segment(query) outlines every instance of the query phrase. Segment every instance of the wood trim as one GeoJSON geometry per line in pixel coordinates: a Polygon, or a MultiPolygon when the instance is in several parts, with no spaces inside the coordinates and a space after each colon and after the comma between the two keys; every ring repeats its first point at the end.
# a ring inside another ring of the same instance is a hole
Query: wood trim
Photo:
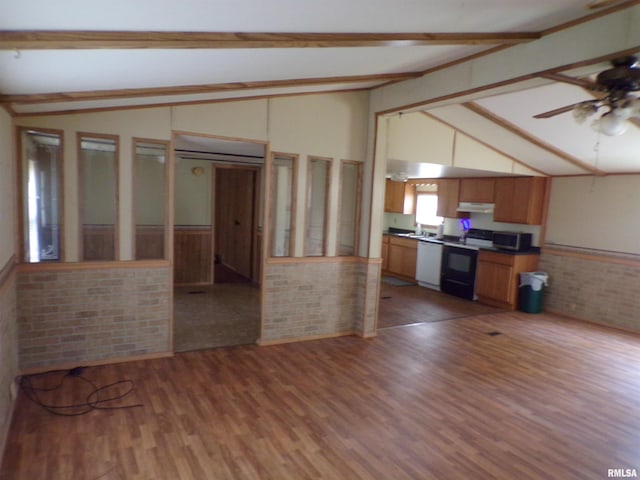
{"type": "Polygon", "coordinates": [[[347,93],[365,91],[369,91],[370,87],[360,87],[351,89],[347,88],[327,91],[318,91],[287,93],[264,95],[254,95],[226,98],[186,101],[181,101],[145,104],[126,105],[106,107],[100,107],[84,108],[61,110],[55,110],[40,112],[34,112],[16,113],[14,117],[21,118],[25,118],[80,114],[93,113],[100,113],[116,111],[174,107],[185,106],[204,105],[220,103],[246,101],[260,100],[276,98],[283,98],[295,96],[320,95],[328,93],[347,93]]]}
{"type": "Polygon", "coordinates": [[[354,255],[358,254],[359,250],[361,215],[363,163],[364,162],[342,159],[339,164],[338,187],[338,206],[336,242],[336,255],[339,256],[340,246],[340,240],[342,231],[341,224],[341,217],[342,205],[341,205],[343,181],[343,169],[345,165],[353,165],[357,167],[356,192],[356,207],[354,223],[355,223],[354,242],[354,255]]]}
{"type": "Polygon", "coordinates": [[[573,27],[610,14],[638,5],[638,0],[628,0],[610,7],[601,9],[599,10],[575,20],[565,23],[561,25],[544,30],[540,32],[542,37],[573,27]]]}
{"type": "Polygon", "coordinates": [[[571,164],[580,168],[592,174],[601,175],[605,173],[580,160],[528,133],[519,127],[503,118],[494,114],[488,110],[473,102],[462,103],[462,106],[479,115],[525,140],[563,159],[571,164]]]}
{"type": "Polygon", "coordinates": [[[270,340],[265,341],[260,339],[257,343],[261,346],[268,346],[284,344],[297,342],[318,340],[327,339],[345,336],[350,336],[359,335],[354,331],[344,331],[328,334],[322,334],[299,337],[292,337],[280,339],[270,340]]]}
{"type": "MultiPolygon", "coordinates": [[[[295,253],[297,229],[296,215],[297,209],[297,195],[299,163],[299,155],[272,151],[268,159],[266,173],[265,184],[267,188],[267,201],[265,205],[265,215],[267,219],[266,226],[266,234],[264,237],[266,246],[265,255],[265,259],[278,258],[291,258],[295,253]],[[284,157],[292,160],[291,208],[290,219],[290,224],[289,255],[286,257],[276,257],[271,254],[275,233],[272,227],[274,213],[272,207],[273,189],[275,186],[272,181],[273,179],[273,160],[277,157],[284,157]]],[[[264,285],[264,277],[262,282],[264,285]]]]}
{"type": "MultiPolygon", "coordinates": [[[[534,168],[513,156],[498,149],[494,146],[465,131],[463,131],[449,123],[425,111],[421,111],[421,113],[433,120],[438,122],[454,130],[453,155],[455,158],[456,138],[455,134],[460,133],[466,136],[495,152],[503,156],[508,158],[514,162],[540,174],[545,176],[549,174],[538,169],[534,168]]],[[[466,107],[466,104],[462,105],[466,107]]],[[[452,165],[453,163],[453,157],[452,159],[452,165]]]]}
{"type": "Polygon", "coordinates": [[[161,145],[165,147],[164,182],[165,193],[164,224],[164,259],[170,258],[167,255],[167,234],[169,223],[168,200],[168,193],[169,175],[168,171],[169,163],[169,159],[171,154],[170,145],[171,142],[166,140],[154,139],[139,137],[131,137],[132,158],[132,186],[133,190],[132,195],[133,204],[132,221],[132,234],[133,236],[132,249],[134,260],[136,255],[136,233],[137,229],[136,212],[138,201],[138,195],[135,187],[137,171],[136,156],[136,147],[138,143],[147,143],[161,145]]]}
{"type": "Polygon", "coordinates": [[[85,194],[83,180],[82,144],[81,143],[83,138],[89,138],[113,140],[115,143],[115,157],[114,161],[115,179],[115,209],[114,232],[114,261],[120,261],[119,222],[120,220],[120,196],[119,192],[120,188],[120,139],[119,135],[85,132],[76,132],[76,141],[78,172],[78,211],[78,258],[83,262],[84,254],[83,229],[84,215],[84,198],[85,194]]]}
{"type": "MultiPolygon", "coordinates": [[[[174,356],[174,352],[169,351],[132,356],[111,358],[111,359],[96,360],[85,362],[81,362],[82,366],[89,367],[115,364],[150,360],[155,359],[170,358],[174,356]]],[[[32,375],[54,370],[68,370],[72,368],[78,367],[78,362],[70,363],[51,365],[47,365],[46,367],[36,367],[25,369],[20,371],[20,375],[32,375]]]]}
{"type": "Polygon", "coordinates": [[[22,263],[17,266],[17,272],[49,272],[66,271],[89,270],[135,269],[160,268],[171,268],[171,263],[167,260],[129,260],[125,261],[84,262],[39,263],[22,263]]]}
{"type": "Polygon", "coordinates": [[[36,30],[6,30],[0,32],[0,50],[98,49],[209,49],[258,48],[318,48],[424,46],[433,45],[482,45],[507,44],[511,45],[532,41],[540,38],[541,34],[537,32],[473,32],[451,33],[447,32],[429,33],[306,33],[284,32],[180,32],[158,31],[86,31],[78,30],[58,31],[36,30]]]}
{"type": "Polygon", "coordinates": [[[568,246],[565,247],[561,246],[547,244],[542,247],[542,254],[576,258],[589,261],[593,261],[611,264],[640,268],[640,255],[628,254],[618,252],[606,251],[601,251],[568,246]]]}
{"type": "Polygon", "coordinates": [[[22,136],[24,131],[30,131],[41,132],[47,134],[57,135],[60,140],[59,153],[59,168],[58,177],[59,197],[58,201],[60,214],[59,218],[60,242],[59,249],[61,262],[65,260],[65,198],[64,151],[65,145],[64,130],[24,126],[17,126],[15,132],[15,143],[16,147],[15,154],[15,162],[16,166],[15,173],[16,180],[15,203],[15,212],[16,216],[18,257],[19,261],[26,261],[25,218],[24,167],[22,136]]]}
{"type": "Polygon", "coordinates": [[[240,82],[179,86],[84,91],[30,94],[0,95],[0,103],[21,104],[31,104],[64,102],[115,99],[176,95],[188,95],[274,88],[328,85],[338,83],[356,83],[373,82],[389,80],[404,80],[418,77],[422,74],[415,72],[327,77],[306,78],[264,81],[240,82]]]}
{"type": "MultiPolygon", "coordinates": [[[[324,209],[322,249],[322,253],[320,256],[328,256],[328,229],[332,176],[334,158],[308,155],[307,158],[307,171],[306,186],[305,190],[307,195],[305,207],[305,230],[303,246],[303,256],[307,256],[306,251],[306,246],[309,240],[308,237],[311,216],[310,213],[312,189],[312,174],[311,163],[315,161],[327,162],[326,171],[324,209]]],[[[316,255],[308,255],[311,256],[318,256],[316,255]]]]}
{"type": "MultiPolygon", "coordinates": [[[[306,257],[270,257],[266,263],[269,265],[288,264],[298,264],[321,263],[368,263],[369,259],[357,256],[310,256],[306,257]]],[[[381,259],[372,259],[375,260],[379,260],[381,263],[381,259]]]]}
{"type": "Polygon", "coordinates": [[[13,254],[6,263],[0,270],[0,293],[3,293],[5,289],[15,275],[17,268],[17,258],[15,254],[13,254]]]}

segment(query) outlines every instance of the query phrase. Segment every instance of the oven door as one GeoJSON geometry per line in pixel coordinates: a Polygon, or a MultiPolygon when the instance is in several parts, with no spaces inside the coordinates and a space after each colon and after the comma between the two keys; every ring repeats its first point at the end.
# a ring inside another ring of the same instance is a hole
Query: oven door
{"type": "Polygon", "coordinates": [[[443,252],[441,268],[441,291],[453,295],[471,300],[475,300],[475,282],[478,250],[468,248],[445,245],[443,248],[443,252]]]}

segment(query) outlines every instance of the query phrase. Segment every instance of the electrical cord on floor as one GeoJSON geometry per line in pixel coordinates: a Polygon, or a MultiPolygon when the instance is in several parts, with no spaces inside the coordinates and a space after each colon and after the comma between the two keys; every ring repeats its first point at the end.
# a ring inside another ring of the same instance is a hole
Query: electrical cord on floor
{"type": "Polygon", "coordinates": [[[76,416],[83,415],[93,410],[112,410],[142,407],[142,404],[117,405],[106,405],[110,402],[121,400],[134,391],[135,386],[132,380],[122,380],[102,386],[98,386],[93,382],[82,375],[85,367],[78,367],[68,370],[54,370],[38,374],[21,376],[18,384],[25,396],[51,414],[62,416],[76,416]],[[55,392],[74,379],[89,385],[91,389],[84,402],[58,405],[43,401],[41,397],[43,393],[55,392]],[[43,388],[34,386],[32,379],[65,372],[58,383],[52,387],[43,388]],[[108,390],[120,385],[128,385],[128,389],[122,393],[101,398],[108,390]]]}

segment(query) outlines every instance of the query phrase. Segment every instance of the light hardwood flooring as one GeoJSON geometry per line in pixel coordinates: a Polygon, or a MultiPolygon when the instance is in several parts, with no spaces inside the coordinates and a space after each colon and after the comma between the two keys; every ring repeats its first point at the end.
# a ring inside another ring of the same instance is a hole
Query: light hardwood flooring
{"type": "Polygon", "coordinates": [[[640,336],[544,314],[533,315],[507,312],[381,330],[375,339],[347,337],[265,347],[245,346],[179,354],[170,358],[91,368],[85,375],[100,385],[120,379],[132,379],[137,391],[121,403],[141,402],[144,407],[109,411],[95,411],[80,417],[54,417],[20,395],[0,473],[1,480],[274,479],[362,479],[399,480],[418,479],[599,480],[607,478],[609,468],[640,468],[640,336]]]}
{"type": "Polygon", "coordinates": [[[503,310],[456,297],[416,285],[404,286],[397,286],[381,283],[378,325],[378,329],[417,323],[449,320],[490,313],[497,313],[503,310]]]}

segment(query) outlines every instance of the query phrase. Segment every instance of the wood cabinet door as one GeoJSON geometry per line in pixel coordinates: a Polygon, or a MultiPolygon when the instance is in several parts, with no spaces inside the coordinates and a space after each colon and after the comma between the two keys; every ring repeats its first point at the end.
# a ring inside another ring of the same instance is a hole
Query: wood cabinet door
{"type": "Polygon", "coordinates": [[[495,201],[494,220],[498,222],[502,222],[539,225],[542,221],[546,181],[545,177],[518,177],[516,178],[503,178],[495,179],[495,201]]]}
{"type": "Polygon", "coordinates": [[[472,178],[463,178],[460,182],[459,202],[464,202],[489,203],[494,203],[494,188],[495,180],[492,178],[488,179],[472,178]]]}
{"type": "Polygon", "coordinates": [[[387,242],[383,241],[382,246],[381,252],[382,264],[382,270],[388,270],[389,247],[388,240],[387,242]]]}
{"type": "Polygon", "coordinates": [[[476,291],[477,295],[481,297],[485,297],[502,302],[511,303],[513,294],[512,290],[513,268],[509,265],[479,261],[477,274],[476,291]]]}
{"type": "Polygon", "coordinates": [[[397,182],[387,179],[385,183],[385,206],[384,208],[385,212],[394,213],[403,213],[404,203],[404,183],[400,182],[397,182]]]}
{"type": "Polygon", "coordinates": [[[460,179],[442,179],[438,181],[438,200],[437,215],[442,217],[453,218],[457,218],[458,216],[457,208],[459,203],[459,199],[460,179]]]}
{"type": "Polygon", "coordinates": [[[403,256],[405,247],[390,244],[388,247],[388,257],[387,261],[388,265],[388,272],[395,273],[401,275],[403,270],[403,256]]]}

